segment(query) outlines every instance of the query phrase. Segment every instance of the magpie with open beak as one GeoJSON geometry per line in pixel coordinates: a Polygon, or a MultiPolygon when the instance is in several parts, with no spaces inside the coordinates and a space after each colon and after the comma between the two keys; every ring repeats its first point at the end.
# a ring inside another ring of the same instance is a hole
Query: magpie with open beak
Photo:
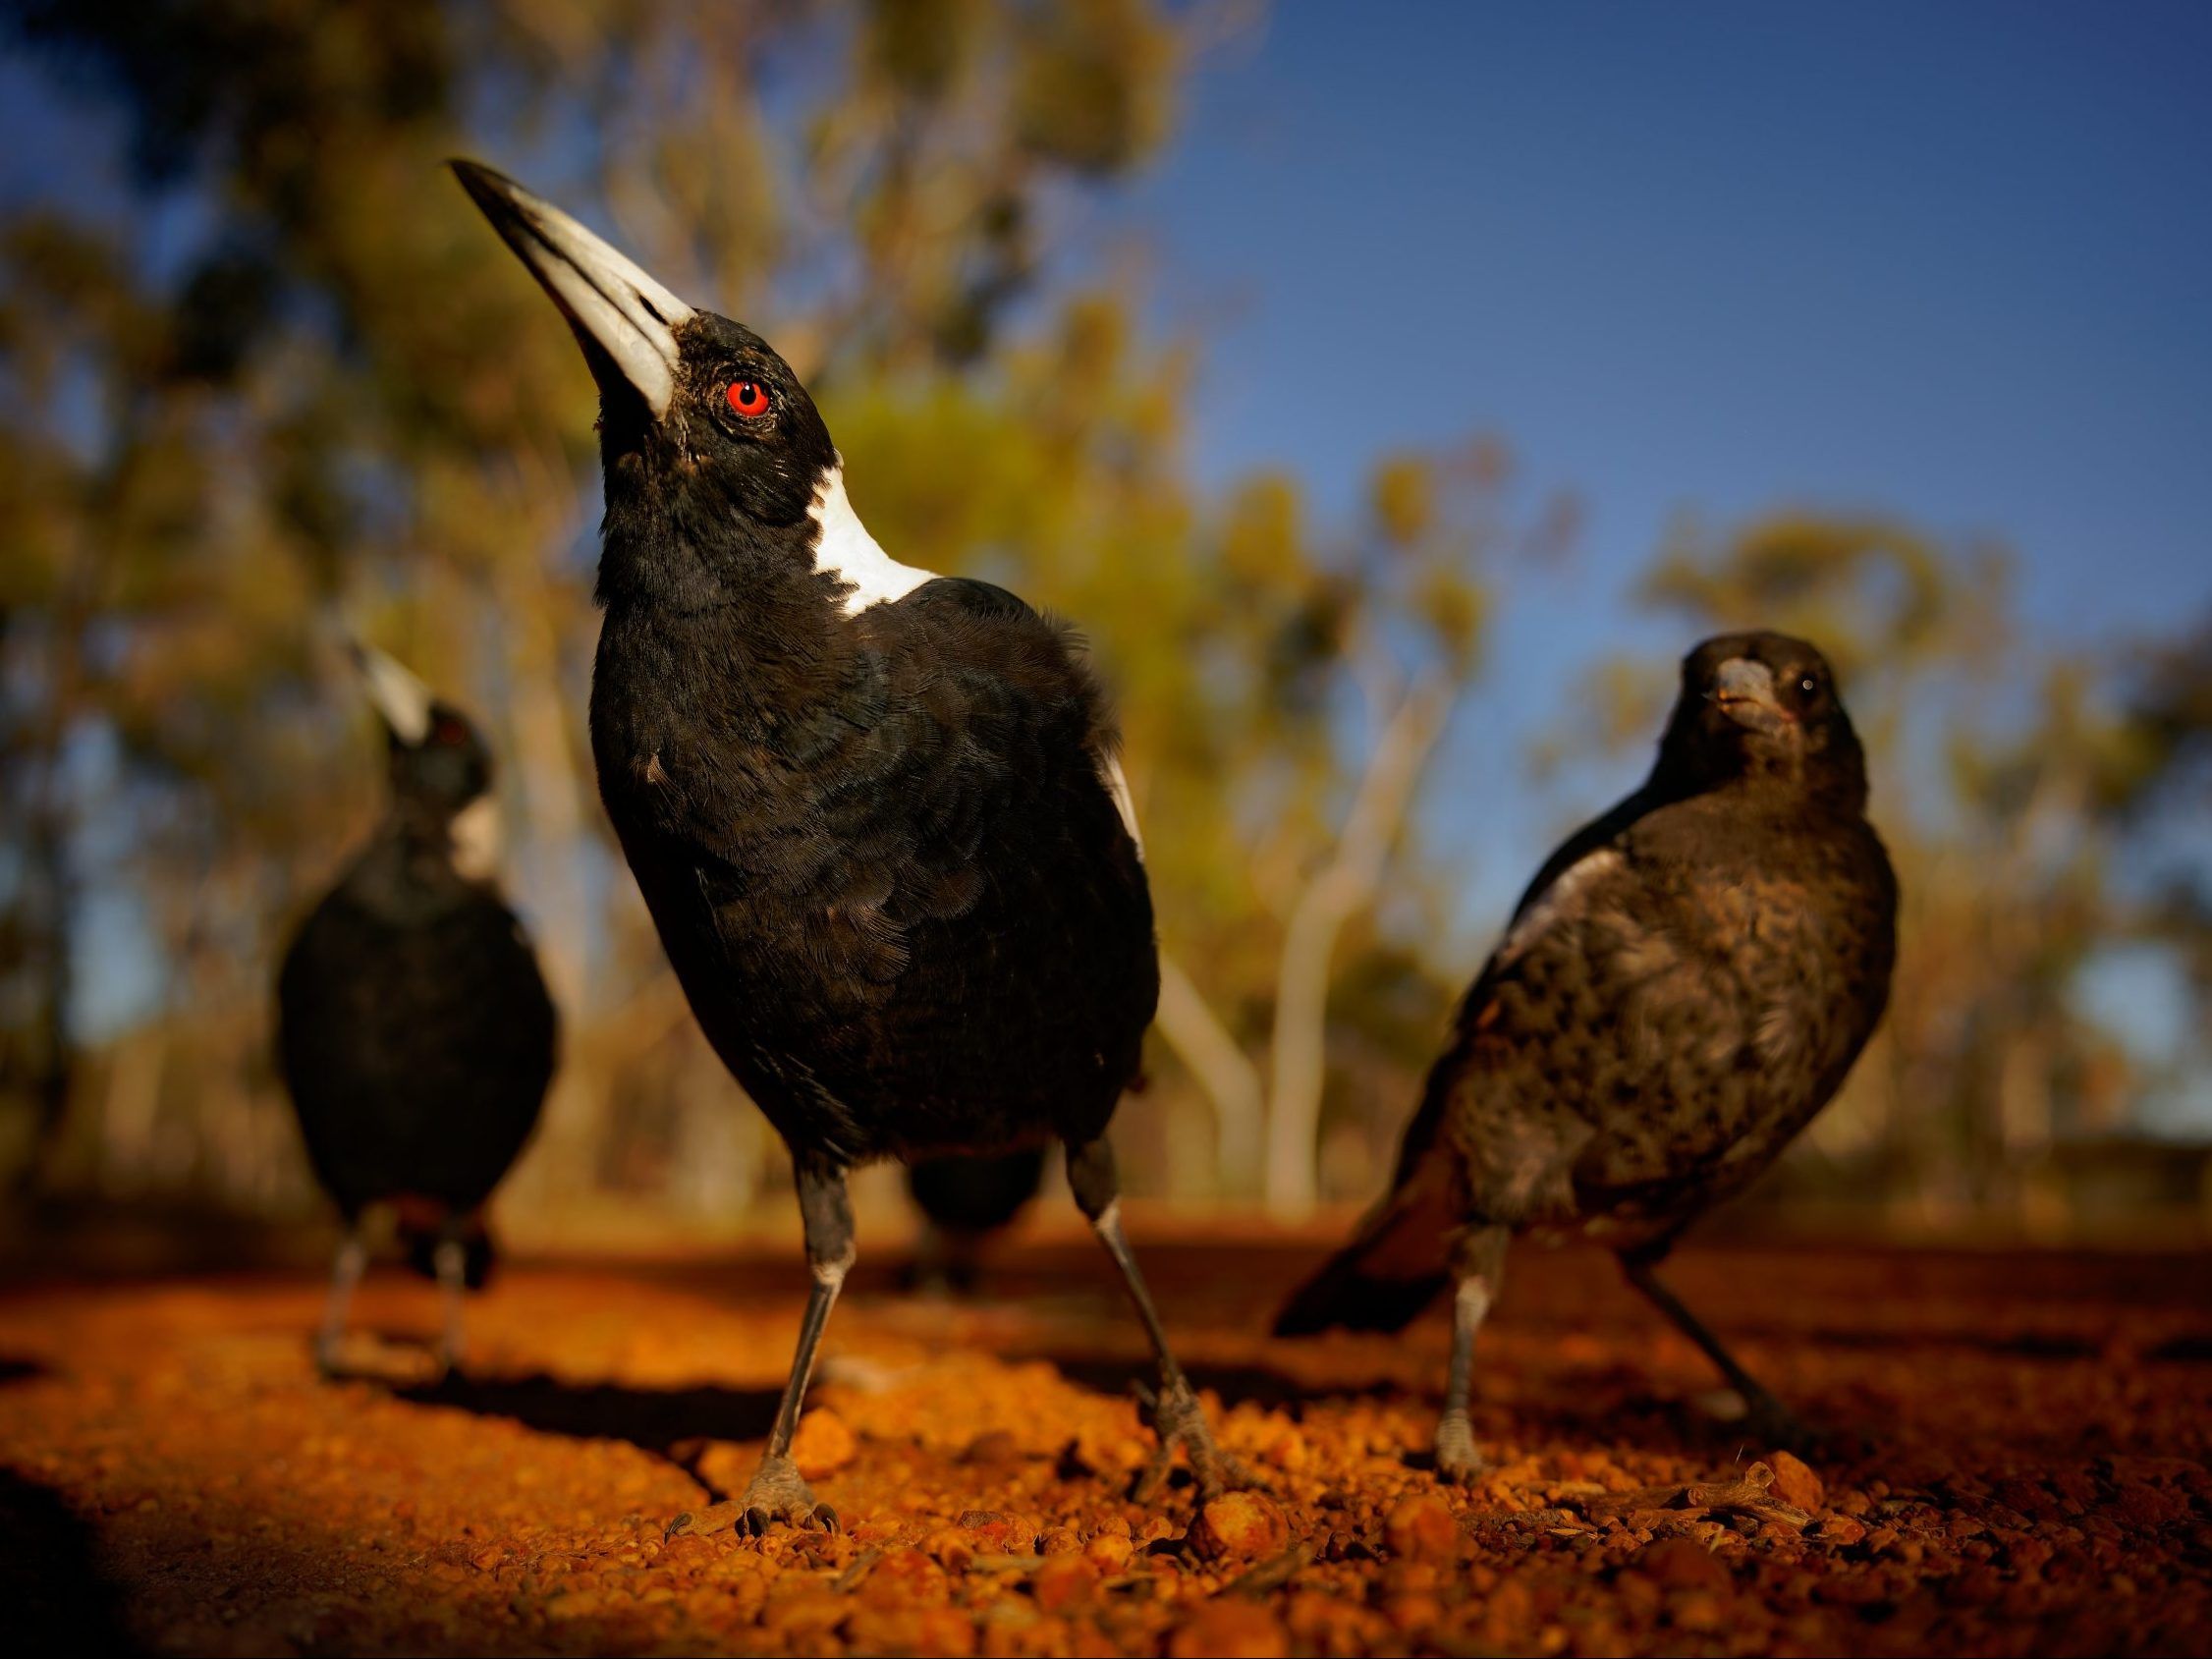
{"type": "Polygon", "coordinates": [[[381,1204],[394,1210],[412,1265],[437,1279],[444,1297],[440,1366],[457,1363],[462,1349],[462,1292],[484,1282],[492,1252],[482,1208],[532,1134],[555,1067],[556,1017],[530,942],[496,889],[497,822],[490,753],[470,723],[390,656],[357,644],[354,658],[385,732],[391,801],[367,844],[305,919],[284,958],[277,982],[278,1055],[314,1173],[346,1221],[317,1354],[325,1370],[336,1370],[352,1294],[366,1263],[363,1213],[381,1204]]]}
{"type": "Polygon", "coordinates": [[[1283,1308],[1276,1332],[1296,1336],[1332,1326],[1396,1331],[1451,1287],[1455,1321],[1446,1402],[1435,1444],[1440,1471],[1457,1479],[1483,1468],[1466,1415],[1474,1336],[1496,1295],[1511,1236],[1581,1232],[1617,1248],[1630,1280],[1715,1362],[1749,1407],[1752,1431],[1783,1445],[1800,1436],[1790,1416],[1654,1274],[1676,1236],[1713,1203],[1749,1184],[1834,1095],[1877,1023],[1887,999],[1895,949],[1896,882],[1881,843],[1863,815],[1867,789],[1862,751],[1821,652],[1798,638],[1757,632],[1707,639],[1684,661],[1681,693],[1645,785],[1554,852],[1522,899],[1506,935],[1468,992],[1402,1148],[1393,1188],[1343,1251],[1283,1308]]]}
{"type": "Polygon", "coordinates": [[[855,1255],[846,1172],[858,1163],[1065,1142],[1073,1192],[1119,1268],[1158,1356],[1156,1486],[1179,1444],[1206,1492],[1241,1473],[1214,1449],[1195,1396],[1175,1361],[1123,1234],[1107,1124],[1137,1068],[1158,986],[1151,902],[1109,712],[1072,634],[1001,588],[898,564],[865,531],[848,500],[840,457],[807,390],[773,348],[747,327],[688,304],[576,221],[489,168],[457,161],[461,184],[565,315],[600,387],[605,511],[590,733],[602,798],[675,970],[708,1040],[791,1148],[813,1289],[761,1468],[741,1498],[692,1519],[695,1529],[837,1524],[792,1465],[788,1452],[824,1326],[855,1255]]]}

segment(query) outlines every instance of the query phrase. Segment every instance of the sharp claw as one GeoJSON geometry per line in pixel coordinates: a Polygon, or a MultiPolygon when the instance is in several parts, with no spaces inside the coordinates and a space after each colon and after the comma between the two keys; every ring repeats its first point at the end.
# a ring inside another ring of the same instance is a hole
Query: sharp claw
{"type": "Polygon", "coordinates": [[[773,1523],[773,1519],[765,1509],[758,1507],[751,1507],[745,1512],[745,1528],[748,1536],[757,1537],[765,1537],[773,1523]]]}
{"type": "Polygon", "coordinates": [[[834,1509],[824,1503],[815,1507],[814,1518],[825,1532],[836,1534],[842,1530],[842,1525],[834,1509]]]}
{"type": "Polygon", "coordinates": [[[664,1542],[690,1530],[694,1523],[695,1518],[692,1512],[687,1511],[676,1516],[667,1525],[664,1531],[664,1542]]]}
{"type": "Polygon", "coordinates": [[[1486,1471],[1490,1465],[1481,1455],[1474,1439],[1468,1419],[1464,1412],[1449,1412],[1440,1420],[1435,1438],[1436,1473],[1441,1480],[1464,1483],[1486,1471]]]}

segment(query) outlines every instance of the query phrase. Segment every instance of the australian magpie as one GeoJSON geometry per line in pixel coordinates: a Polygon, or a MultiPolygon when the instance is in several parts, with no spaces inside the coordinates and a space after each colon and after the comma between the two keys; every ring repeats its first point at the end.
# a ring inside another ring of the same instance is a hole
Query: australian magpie
{"type": "Polygon", "coordinates": [[[845,1174],[857,1163],[1065,1142],[1074,1193],[1118,1266],[1159,1358],[1154,1486],[1179,1443],[1207,1492],[1237,1472],[1213,1448],[1197,1400],[1174,1359],[1123,1234],[1107,1124],[1138,1064],[1158,986],[1150,895],[1108,710],[1071,632],[999,587],[900,565],[871,538],[849,502],[840,456],[807,389],[772,347],[745,326],[688,304],[573,219],[487,167],[457,161],[462,185],[568,318],[600,389],[605,512],[597,595],[604,612],[588,720],[602,798],[671,962],[709,1042],[792,1148],[813,1291],[761,1468],[740,1499],[707,1512],[694,1525],[835,1524],[787,1457],[821,1332],[855,1254],[845,1174]]]}
{"type": "Polygon", "coordinates": [[[1708,639],[1689,654],[1653,771],[1639,790],[1563,843],[1542,867],[1465,1001],[1403,1146],[1392,1189],[1342,1251],[1279,1314],[1277,1334],[1305,1334],[1334,1325],[1395,1331],[1451,1285],[1455,1321],[1446,1405],[1435,1442],[1441,1470],[1460,1477],[1481,1468],[1466,1413],[1473,1338],[1497,1292],[1509,1237],[1521,1231],[1584,1233],[1617,1248],[1630,1280],[1711,1357],[1750,1407],[1756,1431],[1785,1441],[1797,1432],[1787,1415],[1653,1273],[1687,1223],[1759,1174],[1836,1092],[1881,1017],[1892,973],[1897,888],[1883,847],[1863,814],[1867,789],[1862,752],[1822,653],[1801,639],[1759,632],[1708,639]]]}
{"type": "Polygon", "coordinates": [[[530,942],[495,887],[498,829],[490,753],[471,724],[388,655],[359,646],[355,657],[386,733],[391,799],[383,820],[333,889],[310,912],[285,956],[277,982],[278,1053],[313,1170],[347,1222],[317,1352],[322,1364],[334,1368],[352,1293],[365,1265],[362,1213],[379,1203],[393,1208],[413,1265],[436,1278],[445,1296],[441,1363],[459,1359],[463,1288],[481,1284],[491,1259],[482,1207],[532,1134],[555,1066],[556,1017],[530,942]]]}

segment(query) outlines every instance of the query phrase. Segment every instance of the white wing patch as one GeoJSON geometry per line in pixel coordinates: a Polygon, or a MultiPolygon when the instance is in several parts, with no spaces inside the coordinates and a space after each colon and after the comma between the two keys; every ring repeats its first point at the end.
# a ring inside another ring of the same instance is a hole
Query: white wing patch
{"type": "Polygon", "coordinates": [[[487,794],[476,799],[455,815],[448,827],[453,866],[465,879],[474,882],[490,881],[496,873],[503,841],[502,820],[496,796],[487,794]]]}
{"type": "Polygon", "coordinates": [[[840,460],[817,486],[810,512],[817,528],[814,552],[815,569],[829,573],[852,587],[841,604],[848,618],[877,603],[895,600],[936,577],[935,573],[898,563],[885,553],[857,518],[848,498],[840,460]]]}
{"type": "Polygon", "coordinates": [[[1101,778],[1114,802],[1120,816],[1141,859],[1143,856],[1143,842],[1134,811],[1133,800],[1118,755],[1110,751],[1099,754],[1098,761],[1101,778]]]}
{"type": "Polygon", "coordinates": [[[1604,848],[1586,855],[1559,874],[1515,921],[1495,957],[1496,966],[1503,967],[1519,959],[1538,937],[1574,910],[1584,889],[1622,868],[1625,860],[1615,848],[1604,848]]]}

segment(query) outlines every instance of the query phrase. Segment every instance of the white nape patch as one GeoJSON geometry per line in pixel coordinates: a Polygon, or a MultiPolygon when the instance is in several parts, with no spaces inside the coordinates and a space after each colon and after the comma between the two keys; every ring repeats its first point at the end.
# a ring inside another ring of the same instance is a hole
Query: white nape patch
{"type": "Polygon", "coordinates": [[[1112,798],[1126,829],[1135,847],[1141,861],[1143,855],[1143,844],[1127,780],[1117,753],[1106,752],[1099,755],[1099,767],[1102,780],[1112,798]]]}
{"type": "Polygon", "coordinates": [[[496,798],[488,793],[476,799],[455,815],[448,828],[453,866],[464,878],[477,883],[491,880],[496,873],[503,841],[501,812],[496,798]]]}
{"type": "Polygon", "coordinates": [[[410,746],[418,746],[428,734],[432,697],[428,687],[395,659],[373,647],[357,641],[352,648],[363,678],[368,697],[394,735],[410,746]]]}
{"type": "Polygon", "coordinates": [[[1497,966],[1503,967],[1518,959],[1539,936],[1576,908],[1576,902],[1584,889],[1623,867],[1623,856],[1614,848],[1603,848],[1578,859],[1556,877],[1511,927],[1495,958],[1497,966]]]}
{"type": "Polygon", "coordinates": [[[889,557],[860,523],[849,502],[840,460],[817,487],[809,514],[817,527],[814,555],[816,569],[831,574],[853,588],[842,600],[843,613],[849,618],[876,603],[899,599],[923,583],[936,579],[936,573],[900,564],[889,557]]]}

